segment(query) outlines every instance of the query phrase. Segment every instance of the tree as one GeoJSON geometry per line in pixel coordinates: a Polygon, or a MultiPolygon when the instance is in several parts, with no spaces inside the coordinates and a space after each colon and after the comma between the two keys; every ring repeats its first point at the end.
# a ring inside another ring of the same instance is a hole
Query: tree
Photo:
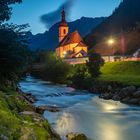
{"type": "Polygon", "coordinates": [[[73,70],[71,76],[70,74],[70,79],[72,83],[72,84],[75,88],[82,89],[87,89],[91,86],[92,82],[91,76],[88,71],[87,66],[84,64],[81,64],[73,66],[73,70]]]}
{"type": "Polygon", "coordinates": [[[0,79],[1,83],[6,84],[7,81],[11,81],[12,83],[17,82],[18,79],[20,74],[23,72],[28,64],[30,57],[30,52],[28,49],[28,45],[26,39],[25,31],[23,30],[29,25],[16,25],[10,24],[12,25],[5,24],[0,26],[0,79]]]}
{"type": "Polygon", "coordinates": [[[4,24],[2,23],[8,20],[9,20],[12,13],[12,8],[9,6],[13,4],[22,2],[22,0],[0,0],[0,86],[3,85],[10,85],[14,84],[18,81],[19,77],[24,70],[26,69],[28,64],[31,57],[30,56],[31,52],[28,49],[28,44],[25,30],[28,26],[28,24],[20,25],[9,24],[5,23],[4,24]]]}
{"type": "Polygon", "coordinates": [[[23,1],[21,0],[0,0],[0,24],[5,21],[9,20],[12,13],[12,8],[8,6],[12,5],[10,4],[20,3],[23,1]]]}
{"type": "Polygon", "coordinates": [[[61,59],[57,57],[55,53],[51,52],[39,52],[39,53],[36,58],[37,58],[37,63],[38,63],[42,65],[43,65],[42,69],[39,70],[39,73],[36,73],[36,70],[35,73],[33,72],[36,75],[42,76],[40,77],[46,80],[51,81],[55,83],[66,83],[67,79],[68,76],[71,70],[71,66],[65,62],[61,59]]]}
{"type": "Polygon", "coordinates": [[[98,76],[102,73],[100,71],[100,67],[104,65],[104,61],[100,55],[95,53],[90,53],[89,56],[89,60],[86,64],[87,67],[89,72],[93,78],[99,77],[98,76]]]}

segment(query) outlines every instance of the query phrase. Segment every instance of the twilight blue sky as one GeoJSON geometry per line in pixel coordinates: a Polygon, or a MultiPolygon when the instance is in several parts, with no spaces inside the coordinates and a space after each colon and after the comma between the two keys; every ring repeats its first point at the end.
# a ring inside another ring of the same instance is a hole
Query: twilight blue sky
{"type": "MultiPolygon", "coordinates": [[[[10,21],[11,22],[18,24],[29,23],[31,27],[30,28],[33,33],[34,34],[38,33],[43,32],[46,30],[47,30],[45,26],[40,20],[40,16],[56,10],[67,0],[23,0],[23,3],[18,5],[17,3],[14,7],[13,5],[13,14],[10,21]]],[[[74,3],[71,9],[70,17],[71,21],[81,18],[83,16],[88,17],[92,17],[109,16],[115,8],[116,7],[117,7],[122,0],[74,0],[74,3]]]]}

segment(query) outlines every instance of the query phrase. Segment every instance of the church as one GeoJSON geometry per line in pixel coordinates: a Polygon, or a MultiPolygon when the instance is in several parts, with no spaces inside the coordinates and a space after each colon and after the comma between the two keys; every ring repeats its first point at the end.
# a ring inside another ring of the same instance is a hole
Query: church
{"type": "Polygon", "coordinates": [[[63,58],[83,58],[87,56],[88,47],[85,44],[83,40],[78,31],[77,31],[70,33],[69,32],[69,28],[65,18],[65,13],[64,8],[61,14],[62,18],[62,19],[59,26],[59,44],[57,48],[56,49],[56,53],[58,57],[63,58]]]}

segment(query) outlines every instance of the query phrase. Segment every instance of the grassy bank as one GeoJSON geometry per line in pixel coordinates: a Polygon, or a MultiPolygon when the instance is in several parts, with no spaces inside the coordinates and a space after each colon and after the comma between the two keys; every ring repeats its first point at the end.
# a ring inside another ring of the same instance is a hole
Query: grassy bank
{"type": "Polygon", "coordinates": [[[115,81],[121,83],[125,85],[133,85],[140,86],[140,62],[112,62],[108,63],[105,63],[105,64],[101,69],[102,74],[99,79],[99,80],[104,81],[115,81]]]}
{"type": "Polygon", "coordinates": [[[32,139],[41,140],[47,140],[45,139],[52,140],[59,140],[59,137],[55,134],[53,132],[48,122],[41,117],[41,115],[37,114],[35,111],[34,107],[33,107],[28,103],[25,100],[21,95],[11,90],[6,90],[8,91],[0,91],[0,139],[19,140],[34,140],[32,139]]]}

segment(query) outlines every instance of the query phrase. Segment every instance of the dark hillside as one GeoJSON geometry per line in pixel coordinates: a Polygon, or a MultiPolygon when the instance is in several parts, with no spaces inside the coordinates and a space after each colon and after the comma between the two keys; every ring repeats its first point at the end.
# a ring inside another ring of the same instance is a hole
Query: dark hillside
{"type": "Polygon", "coordinates": [[[101,48],[98,49],[100,49],[105,46],[99,46],[101,45],[97,43],[99,43],[104,40],[110,36],[119,36],[116,38],[121,38],[121,33],[126,34],[126,32],[129,34],[125,35],[124,34],[125,40],[132,40],[127,42],[126,48],[128,48],[129,51],[131,49],[127,47],[133,47],[132,46],[136,49],[132,49],[132,52],[126,52],[127,53],[131,53],[137,49],[139,45],[139,41],[138,36],[140,36],[139,33],[139,29],[135,29],[139,27],[140,17],[140,0],[124,0],[120,3],[119,7],[114,10],[113,14],[109,17],[95,29],[88,35],[86,36],[85,40],[87,44],[90,48],[92,48],[96,45],[94,44],[98,44],[97,46],[101,48]],[[137,37],[133,37],[134,34],[137,37]],[[135,41],[133,41],[133,38],[134,38],[135,41]],[[131,36],[132,38],[130,38],[131,36]]]}

